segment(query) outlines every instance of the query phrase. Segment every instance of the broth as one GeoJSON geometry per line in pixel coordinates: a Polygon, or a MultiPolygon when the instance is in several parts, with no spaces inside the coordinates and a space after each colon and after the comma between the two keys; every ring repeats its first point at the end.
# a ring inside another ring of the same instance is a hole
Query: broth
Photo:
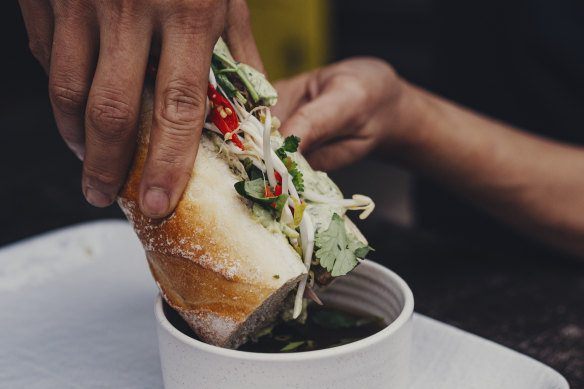
{"type": "MultiPolygon", "coordinates": [[[[353,342],[375,334],[387,326],[382,318],[328,305],[322,306],[311,303],[308,307],[308,316],[304,325],[295,321],[284,322],[280,321],[258,332],[256,340],[251,340],[237,349],[242,351],[264,353],[279,353],[311,351],[339,346],[353,342]]],[[[169,321],[179,330],[189,336],[198,339],[196,335],[174,310],[164,303],[164,311],[169,321]]]]}
{"type": "Polygon", "coordinates": [[[252,352],[271,353],[296,352],[310,351],[334,347],[354,342],[374,334],[386,327],[382,319],[378,317],[331,306],[320,306],[312,303],[308,308],[308,316],[304,325],[295,321],[278,322],[271,328],[264,329],[265,334],[258,337],[257,341],[250,341],[240,347],[239,350],[252,352]]]}

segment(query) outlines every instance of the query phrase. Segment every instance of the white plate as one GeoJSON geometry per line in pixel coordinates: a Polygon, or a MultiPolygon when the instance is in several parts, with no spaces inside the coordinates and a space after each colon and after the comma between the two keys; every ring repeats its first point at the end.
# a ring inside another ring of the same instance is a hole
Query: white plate
{"type": "MultiPolygon", "coordinates": [[[[163,386],[158,355],[153,305],[157,290],[150,276],[141,246],[129,225],[121,221],[102,221],[71,227],[13,244],[0,250],[0,388],[159,388],[163,386]]],[[[496,344],[416,313],[414,320],[414,344],[411,368],[411,388],[520,389],[568,389],[568,384],[562,376],[547,366],[528,357],[496,344]]]]}

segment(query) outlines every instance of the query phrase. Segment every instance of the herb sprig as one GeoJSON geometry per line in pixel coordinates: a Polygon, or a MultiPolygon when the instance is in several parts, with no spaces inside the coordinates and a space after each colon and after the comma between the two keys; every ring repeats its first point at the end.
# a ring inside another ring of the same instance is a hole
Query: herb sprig
{"type": "Polygon", "coordinates": [[[346,231],[344,222],[340,215],[335,213],[328,228],[315,234],[315,245],[319,248],[315,253],[316,257],[320,260],[320,265],[328,270],[333,277],[341,276],[346,274],[352,270],[358,263],[357,258],[364,258],[372,248],[353,238],[349,237],[346,231]]]}
{"type": "Polygon", "coordinates": [[[287,154],[290,153],[297,152],[300,141],[299,137],[292,135],[285,138],[283,142],[282,146],[275,151],[276,155],[279,157],[286,167],[290,175],[291,175],[294,186],[299,193],[304,191],[304,181],[302,173],[299,170],[296,162],[291,159],[287,154]]]}

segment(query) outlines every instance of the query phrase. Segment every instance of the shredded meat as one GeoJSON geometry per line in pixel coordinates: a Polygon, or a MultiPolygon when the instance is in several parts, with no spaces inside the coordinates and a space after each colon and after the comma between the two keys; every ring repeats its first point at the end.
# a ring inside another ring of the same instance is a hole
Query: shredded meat
{"type": "Polygon", "coordinates": [[[256,107],[262,105],[259,101],[256,103],[253,102],[249,93],[247,89],[238,76],[234,73],[228,73],[227,75],[229,79],[237,90],[244,96],[247,101],[244,106],[248,112],[249,112],[256,107]]]}
{"type": "Polygon", "coordinates": [[[331,283],[334,278],[326,269],[319,265],[315,266],[314,266],[312,270],[314,271],[315,279],[316,284],[320,286],[326,286],[331,283]]]}

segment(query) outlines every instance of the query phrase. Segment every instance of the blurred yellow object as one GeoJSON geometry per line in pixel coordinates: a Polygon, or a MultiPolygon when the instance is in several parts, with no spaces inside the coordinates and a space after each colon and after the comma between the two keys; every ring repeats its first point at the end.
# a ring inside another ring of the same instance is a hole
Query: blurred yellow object
{"type": "Polygon", "coordinates": [[[330,58],[330,29],[331,9],[329,0],[247,0],[251,15],[253,32],[269,78],[273,80],[294,75],[301,72],[319,67],[328,62],[330,58]]]}

